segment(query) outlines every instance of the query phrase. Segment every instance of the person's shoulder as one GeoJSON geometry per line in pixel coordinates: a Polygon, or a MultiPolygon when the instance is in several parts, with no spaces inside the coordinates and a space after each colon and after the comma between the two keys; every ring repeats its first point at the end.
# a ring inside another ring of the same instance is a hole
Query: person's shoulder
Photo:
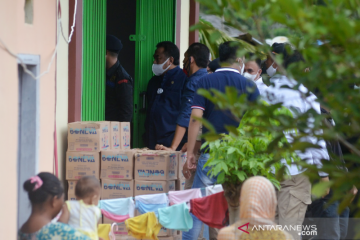
{"type": "Polygon", "coordinates": [[[38,232],[37,238],[38,240],[42,240],[49,239],[50,236],[66,236],[68,240],[90,240],[90,238],[79,232],[69,225],[64,223],[56,222],[57,223],[52,223],[45,226],[38,232]]]}

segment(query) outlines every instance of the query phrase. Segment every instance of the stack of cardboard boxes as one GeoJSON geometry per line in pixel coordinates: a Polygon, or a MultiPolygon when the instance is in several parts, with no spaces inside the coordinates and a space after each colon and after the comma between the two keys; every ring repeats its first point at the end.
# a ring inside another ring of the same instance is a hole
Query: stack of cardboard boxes
{"type": "MultiPolygon", "coordinates": [[[[75,189],[76,181],[84,176],[94,176],[101,181],[101,199],[109,199],[133,197],[140,195],[163,193],[167,193],[171,191],[184,189],[185,179],[182,174],[182,167],[186,158],[186,153],[162,151],[152,151],[136,149],[130,149],[130,123],[108,122],[103,121],[101,122],[76,122],[68,124],[68,150],[66,156],[66,179],[68,182],[68,199],[71,200],[75,199],[75,189]]],[[[177,231],[162,228],[159,233],[160,240],[174,240],[181,239],[177,231]]],[[[124,223],[119,223],[118,229],[115,233],[116,239],[129,240],[134,239],[126,234],[128,233],[124,223]]],[[[102,223],[112,223],[112,221],[104,217],[102,223]]]]}
{"type": "MultiPolygon", "coordinates": [[[[160,151],[138,151],[135,155],[135,165],[134,169],[135,181],[135,190],[134,195],[136,196],[141,195],[163,193],[167,193],[170,191],[175,191],[175,187],[177,178],[178,170],[178,155],[176,152],[160,151]]],[[[174,236],[177,236],[177,231],[172,230],[162,227],[158,235],[158,236],[165,237],[163,240],[172,240],[174,236]]],[[[137,211],[135,215],[140,215],[137,211]]]]}
{"type": "Polygon", "coordinates": [[[182,171],[183,169],[184,164],[186,163],[187,157],[187,153],[185,152],[178,152],[178,157],[179,161],[178,168],[178,178],[176,182],[176,190],[185,190],[185,180],[186,180],[184,176],[182,171]]]}
{"type": "MultiPolygon", "coordinates": [[[[106,151],[119,151],[122,149],[130,149],[130,124],[128,123],[110,122],[103,121],[99,122],[76,122],[68,124],[68,150],[66,154],[66,179],[68,182],[68,200],[75,200],[75,186],[77,180],[84,176],[94,176],[100,181],[101,152],[106,151]]],[[[128,171],[132,173],[132,169],[128,171]]]]}

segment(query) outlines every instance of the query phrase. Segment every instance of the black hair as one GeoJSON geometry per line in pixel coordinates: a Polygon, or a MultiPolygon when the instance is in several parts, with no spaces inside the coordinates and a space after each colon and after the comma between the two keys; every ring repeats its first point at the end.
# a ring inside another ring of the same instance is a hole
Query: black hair
{"type": "Polygon", "coordinates": [[[231,63],[235,62],[238,57],[237,54],[237,52],[239,48],[239,43],[234,41],[230,41],[220,44],[219,49],[219,58],[220,62],[224,62],[231,63]]]}
{"type": "Polygon", "coordinates": [[[45,202],[51,197],[55,197],[55,196],[59,198],[63,195],[64,191],[64,190],[60,181],[56,176],[48,172],[42,172],[37,175],[42,181],[42,184],[38,189],[34,190],[35,186],[36,186],[37,182],[35,182],[31,183],[31,179],[26,180],[23,185],[24,190],[28,192],[28,196],[31,203],[32,204],[40,204],[45,202]]]}
{"type": "Polygon", "coordinates": [[[174,59],[173,65],[179,65],[179,59],[180,55],[178,47],[173,43],[169,41],[162,41],[164,42],[159,42],[156,46],[156,48],[160,48],[160,47],[164,48],[164,52],[165,56],[169,57],[173,57],[174,59]]]}
{"type": "Polygon", "coordinates": [[[93,176],[85,176],[81,178],[80,178],[76,184],[75,189],[75,196],[79,198],[85,198],[95,193],[95,190],[101,188],[100,184],[98,179],[93,176]]]}
{"type": "Polygon", "coordinates": [[[201,43],[195,43],[191,44],[187,51],[188,57],[193,57],[197,66],[201,68],[205,68],[207,67],[209,62],[210,52],[209,48],[205,45],[201,43]]]}
{"type": "Polygon", "coordinates": [[[290,64],[302,61],[304,62],[304,59],[300,52],[296,50],[294,50],[292,54],[289,54],[286,48],[290,46],[288,43],[275,43],[272,45],[272,49],[273,53],[277,54],[281,54],[283,59],[283,64],[284,68],[288,68],[288,67],[290,64]]]}
{"type": "Polygon", "coordinates": [[[211,71],[211,72],[215,72],[218,68],[222,68],[221,67],[220,63],[219,58],[217,58],[215,59],[208,64],[208,66],[211,71]]]}
{"type": "Polygon", "coordinates": [[[262,67],[261,63],[261,59],[256,57],[257,56],[253,53],[250,52],[246,55],[246,59],[250,59],[247,61],[255,61],[259,68],[261,69],[262,67]],[[254,58],[255,56],[255,60],[254,58]]]}

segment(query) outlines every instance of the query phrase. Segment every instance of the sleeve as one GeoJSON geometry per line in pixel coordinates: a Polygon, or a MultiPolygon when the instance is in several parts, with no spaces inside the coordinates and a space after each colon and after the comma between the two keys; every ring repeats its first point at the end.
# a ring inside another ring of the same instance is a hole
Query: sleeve
{"type": "Polygon", "coordinates": [[[181,110],[179,115],[177,119],[177,125],[182,126],[180,127],[188,128],[189,123],[190,119],[191,111],[192,100],[193,100],[195,86],[193,86],[192,82],[188,79],[185,84],[184,90],[181,99],[181,110]]]}
{"type": "Polygon", "coordinates": [[[117,103],[119,107],[118,109],[117,118],[119,122],[129,122],[132,120],[133,110],[133,88],[132,81],[128,79],[118,79],[116,83],[116,95],[117,103]]]}
{"type": "Polygon", "coordinates": [[[204,97],[198,94],[197,91],[200,89],[206,89],[207,91],[207,88],[205,84],[203,79],[202,79],[198,82],[197,86],[194,91],[194,96],[193,103],[191,107],[191,109],[200,109],[204,111],[205,111],[208,100],[204,97]]]}

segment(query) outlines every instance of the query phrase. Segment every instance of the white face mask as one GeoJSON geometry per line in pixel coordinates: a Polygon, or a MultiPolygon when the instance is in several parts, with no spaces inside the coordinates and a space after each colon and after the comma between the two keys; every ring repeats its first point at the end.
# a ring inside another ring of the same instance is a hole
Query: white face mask
{"type": "Polygon", "coordinates": [[[248,73],[249,72],[244,72],[243,76],[248,79],[254,81],[255,81],[255,80],[257,76],[257,74],[253,75],[248,73]]]}
{"type": "Polygon", "coordinates": [[[239,65],[241,60],[242,64],[242,65],[241,69],[240,74],[243,75],[245,66],[242,60],[243,59],[239,59],[238,61],[239,65]]]}
{"type": "Polygon", "coordinates": [[[266,71],[267,74],[271,77],[275,75],[277,68],[276,70],[273,66],[274,62],[266,71]]]}
{"type": "Polygon", "coordinates": [[[158,76],[162,75],[166,70],[168,70],[171,65],[171,64],[165,69],[163,69],[163,67],[169,59],[168,57],[168,59],[163,62],[165,63],[159,64],[153,64],[152,66],[152,70],[155,75],[158,76]]]}

